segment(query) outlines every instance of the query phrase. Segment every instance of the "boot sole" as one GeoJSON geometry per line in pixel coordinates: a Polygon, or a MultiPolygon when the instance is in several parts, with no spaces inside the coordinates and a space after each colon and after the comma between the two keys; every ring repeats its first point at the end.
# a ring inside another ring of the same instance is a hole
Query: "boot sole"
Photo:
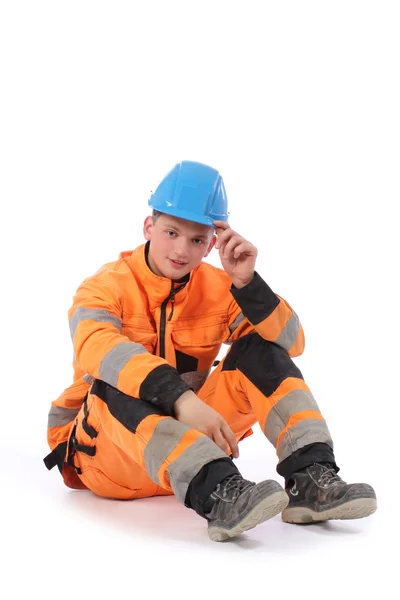
{"type": "Polygon", "coordinates": [[[325,511],[317,512],[305,507],[298,507],[286,508],[282,513],[282,520],[288,523],[301,524],[331,520],[336,520],[357,519],[369,516],[375,512],[377,508],[377,501],[373,498],[360,498],[347,502],[347,503],[325,511]]]}
{"type": "Polygon", "coordinates": [[[253,528],[267,520],[282,512],[289,502],[289,498],[285,491],[281,490],[274,493],[263,499],[235,526],[229,530],[217,525],[209,526],[208,531],[208,535],[212,541],[223,541],[235,537],[248,530],[253,528]]]}

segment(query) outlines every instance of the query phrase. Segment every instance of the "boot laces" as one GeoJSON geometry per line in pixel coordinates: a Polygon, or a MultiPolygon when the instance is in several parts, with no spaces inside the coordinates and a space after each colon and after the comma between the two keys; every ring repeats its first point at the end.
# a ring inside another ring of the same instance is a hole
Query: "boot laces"
{"type": "Polygon", "coordinates": [[[246,489],[253,486],[255,484],[244,479],[239,475],[232,475],[232,476],[223,481],[219,483],[211,496],[219,499],[226,502],[231,502],[235,501],[242,492],[246,489]]]}
{"type": "Polygon", "coordinates": [[[334,468],[319,464],[319,466],[323,469],[318,479],[318,483],[325,487],[327,487],[332,484],[343,482],[341,478],[337,474],[334,468]]]}

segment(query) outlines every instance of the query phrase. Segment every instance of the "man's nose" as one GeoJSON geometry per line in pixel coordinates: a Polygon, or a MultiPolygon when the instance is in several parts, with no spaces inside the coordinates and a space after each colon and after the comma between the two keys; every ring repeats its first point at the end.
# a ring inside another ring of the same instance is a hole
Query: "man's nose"
{"type": "Polygon", "coordinates": [[[180,237],[176,239],[174,248],[177,255],[183,257],[187,256],[189,247],[189,241],[185,238],[182,236],[178,236],[180,237]]]}

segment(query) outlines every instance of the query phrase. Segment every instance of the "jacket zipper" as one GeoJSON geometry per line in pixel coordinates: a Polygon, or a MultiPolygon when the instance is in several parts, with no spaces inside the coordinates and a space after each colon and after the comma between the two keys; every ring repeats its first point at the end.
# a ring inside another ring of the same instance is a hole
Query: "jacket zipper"
{"type": "Polygon", "coordinates": [[[176,291],[172,291],[170,296],[171,306],[171,311],[168,318],[168,321],[171,321],[174,311],[175,299],[175,295],[176,291]]]}
{"type": "Polygon", "coordinates": [[[171,321],[174,311],[175,297],[176,293],[185,287],[186,282],[182,285],[174,289],[174,284],[172,280],[171,285],[171,290],[169,296],[162,302],[161,306],[160,329],[160,357],[165,359],[165,338],[166,320],[167,322],[166,313],[166,308],[170,300],[172,305],[171,311],[168,317],[168,321],[171,321]]]}
{"type": "Polygon", "coordinates": [[[165,338],[166,316],[166,307],[170,299],[169,295],[162,303],[161,306],[160,330],[160,357],[165,358],[165,338]]]}

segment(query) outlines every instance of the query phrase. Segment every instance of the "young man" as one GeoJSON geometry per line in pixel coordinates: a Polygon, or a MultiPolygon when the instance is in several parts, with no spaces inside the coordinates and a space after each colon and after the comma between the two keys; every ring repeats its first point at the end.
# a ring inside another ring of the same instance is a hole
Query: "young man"
{"type": "Polygon", "coordinates": [[[121,254],[119,260],[104,266],[80,285],[69,313],[74,352],[74,382],[52,405],[49,415],[48,440],[52,452],[45,460],[46,467],[58,466],[68,487],[89,489],[102,497],[129,499],[172,494],[207,520],[210,539],[219,541],[236,536],[281,512],[285,522],[296,523],[365,517],[377,510],[374,490],[367,484],[345,484],[338,475],[330,432],[311,393],[291,358],[302,354],[304,347],[303,329],[296,314],[284,299],[276,295],[255,270],[257,249],[228,225],[227,198],[222,178],[215,168],[186,160],[172,168],[148,200],[154,212],[144,220],[145,245],[121,254]],[[251,427],[257,422],[278,453],[277,471],[286,481],[286,492],[277,482],[269,480],[256,484],[243,478],[231,459],[239,456],[238,442],[252,433],[251,427]],[[216,247],[223,269],[201,262],[216,247]],[[229,352],[209,376],[222,343],[230,344],[229,352]]]}

